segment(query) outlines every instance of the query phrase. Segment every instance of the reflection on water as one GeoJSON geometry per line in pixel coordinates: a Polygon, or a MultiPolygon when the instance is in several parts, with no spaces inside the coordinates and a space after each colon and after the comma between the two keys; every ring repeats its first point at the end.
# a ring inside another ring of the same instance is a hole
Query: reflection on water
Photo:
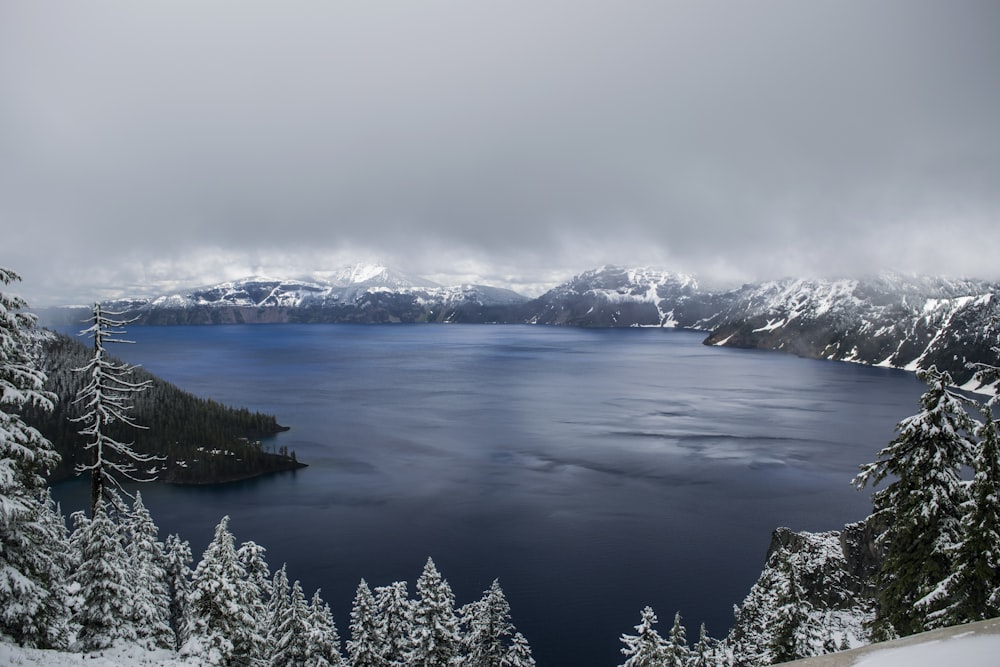
{"type": "MultiPolygon", "coordinates": [[[[530,641],[540,665],[618,665],[618,635],[631,630],[643,605],[652,605],[663,619],[680,609],[692,634],[703,620],[712,634],[723,635],[732,618],[731,609],[755,581],[773,528],[828,530],[865,516],[868,496],[854,491],[848,481],[892,436],[896,421],[915,411],[921,385],[906,373],[773,354],[704,347],[699,333],[665,330],[593,330],[508,326],[424,326],[272,325],[262,326],[133,328],[123,356],[197,394],[275,414],[292,429],[270,443],[289,446],[309,469],[217,487],[187,488],[147,485],[142,493],[163,533],[180,532],[200,555],[221,515],[229,514],[237,539],[265,544],[272,568],[287,561],[291,577],[301,579],[308,592],[320,586],[345,635],[350,605],[359,578],[378,586],[400,578],[413,584],[429,554],[452,584],[460,603],[473,600],[498,576],[512,604],[515,622],[530,641]]],[[[66,512],[85,505],[86,484],[72,481],[56,490],[66,512]]]]}

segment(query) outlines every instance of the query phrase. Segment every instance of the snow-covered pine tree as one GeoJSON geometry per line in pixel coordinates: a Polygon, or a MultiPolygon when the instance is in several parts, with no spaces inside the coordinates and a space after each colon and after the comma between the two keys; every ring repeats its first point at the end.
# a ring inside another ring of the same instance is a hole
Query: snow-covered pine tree
{"type": "Polygon", "coordinates": [[[174,634],[174,648],[180,649],[186,639],[185,633],[187,624],[186,613],[187,598],[191,588],[191,572],[190,568],[193,558],[188,540],[181,540],[178,534],[170,534],[166,540],[164,550],[165,562],[164,566],[170,602],[169,609],[169,624],[174,634]]]}
{"type": "Polygon", "coordinates": [[[229,517],[225,515],[216,528],[213,540],[206,549],[193,575],[191,590],[188,600],[188,621],[187,639],[181,651],[182,655],[198,656],[214,665],[249,665],[263,657],[257,652],[262,643],[256,620],[251,613],[253,592],[248,584],[246,572],[237,558],[233,534],[228,530],[229,517]]]}
{"type": "Polygon", "coordinates": [[[362,579],[359,583],[351,610],[350,633],[350,638],[347,642],[347,649],[348,659],[352,667],[382,667],[383,663],[382,651],[383,645],[382,638],[379,634],[376,616],[376,604],[372,593],[366,581],[362,579]]]}
{"type": "Polygon", "coordinates": [[[306,664],[309,653],[309,642],[311,631],[309,624],[310,616],[309,610],[306,604],[300,583],[297,579],[292,585],[289,603],[285,608],[284,613],[277,626],[276,634],[279,638],[277,643],[270,648],[269,667],[301,667],[306,664]]]}
{"type": "Polygon", "coordinates": [[[781,561],[788,588],[780,594],[777,611],[772,622],[766,629],[770,636],[771,658],[772,665],[808,657],[817,654],[808,640],[810,636],[807,632],[810,626],[809,615],[809,605],[802,598],[795,571],[787,555],[781,561]]]}
{"type": "Polygon", "coordinates": [[[130,575],[133,592],[132,619],[138,641],[150,649],[157,647],[165,648],[173,646],[175,638],[170,626],[170,599],[167,574],[164,568],[165,558],[163,544],[157,540],[158,530],[149,512],[142,502],[141,495],[137,490],[132,509],[125,526],[125,532],[128,539],[126,550],[130,563],[130,575]]]}
{"type": "Polygon", "coordinates": [[[79,587],[79,593],[82,603],[75,619],[80,626],[78,642],[82,650],[96,650],[106,648],[119,641],[134,641],[136,636],[132,621],[134,592],[131,588],[129,578],[130,568],[118,527],[107,514],[103,497],[99,497],[96,509],[91,519],[81,524],[79,530],[83,531],[75,541],[82,546],[80,565],[73,578],[79,587]]]}
{"type": "Polygon", "coordinates": [[[31,573],[34,580],[43,582],[45,586],[38,598],[31,601],[32,613],[24,619],[18,638],[19,642],[26,646],[58,649],[67,647],[70,633],[69,622],[71,614],[70,601],[67,586],[75,564],[64,517],[46,488],[38,503],[33,503],[33,515],[24,526],[25,545],[36,544],[31,563],[26,563],[22,570],[31,573]]]}
{"type": "Polygon", "coordinates": [[[309,635],[307,643],[307,653],[304,667],[347,667],[341,652],[341,640],[329,607],[320,597],[320,592],[318,589],[313,595],[309,608],[309,635]]]}
{"type": "MultiPolygon", "coordinates": [[[[99,304],[94,304],[90,326],[80,333],[93,338],[94,353],[87,365],[74,370],[87,375],[89,379],[79,392],[76,402],[82,406],[84,413],[72,421],[84,424],[79,433],[89,439],[84,448],[91,452],[91,463],[77,465],[77,473],[87,472],[91,474],[91,502],[92,512],[101,496],[107,502],[119,500],[117,494],[109,494],[110,490],[124,491],[122,487],[123,479],[134,481],[150,481],[156,478],[154,470],[140,470],[139,465],[161,460],[158,456],[138,454],[133,448],[133,444],[120,441],[113,434],[114,424],[121,424],[134,428],[143,428],[131,418],[132,395],[147,388],[149,381],[134,382],[129,379],[133,366],[125,363],[117,363],[111,359],[106,348],[108,343],[132,343],[116,337],[124,333],[121,328],[129,322],[116,319],[118,313],[106,313],[99,304]]],[[[110,505],[106,504],[106,511],[110,511],[110,505]]]]}
{"type": "Polygon", "coordinates": [[[70,521],[73,527],[69,537],[70,556],[74,566],[72,572],[76,571],[82,561],[82,554],[85,544],[83,540],[86,531],[86,527],[90,520],[85,511],[80,510],[70,514],[70,521]]]}
{"type": "Polygon", "coordinates": [[[511,621],[509,604],[499,584],[498,580],[494,580],[481,599],[463,607],[462,622],[465,629],[464,641],[466,656],[464,664],[470,667],[499,667],[506,653],[508,644],[514,633],[515,629],[511,621]]]}
{"type": "Polygon", "coordinates": [[[905,636],[939,626],[937,613],[944,601],[934,594],[953,571],[955,548],[960,539],[960,521],[967,492],[960,475],[962,467],[972,463],[974,447],[971,440],[974,424],[965,409],[965,399],[951,390],[952,377],[933,368],[917,373],[930,387],[920,399],[921,412],[898,423],[898,436],[880,451],[875,462],[863,466],[854,480],[855,487],[862,488],[869,482],[876,484],[890,474],[897,479],[872,495],[874,510],[870,518],[887,527],[880,539],[885,555],[875,581],[878,594],[878,608],[872,636],[881,639],[896,635],[905,636]]]}
{"type": "Polygon", "coordinates": [[[279,627],[285,615],[286,610],[290,603],[290,586],[287,576],[286,564],[275,571],[270,588],[271,592],[266,611],[266,622],[261,634],[265,637],[265,658],[269,659],[270,653],[280,640],[279,627]]]}
{"type": "Polygon", "coordinates": [[[663,667],[667,664],[669,647],[668,643],[653,626],[657,624],[659,620],[651,607],[647,606],[642,610],[640,623],[635,626],[636,635],[623,634],[620,639],[625,646],[620,650],[627,660],[618,667],[663,667]]]}
{"type": "Polygon", "coordinates": [[[699,638],[697,642],[691,649],[690,667],[718,667],[719,663],[718,649],[717,642],[708,635],[705,624],[703,622],[700,627],[699,638]]]}
{"type": "Polygon", "coordinates": [[[992,413],[992,407],[982,406],[983,422],[976,432],[979,439],[973,464],[974,474],[970,487],[967,509],[961,520],[961,541],[956,550],[954,572],[942,588],[942,596],[946,602],[940,621],[942,625],[956,625],[1000,616],[1000,434],[992,413]]]}
{"type": "MultiPolygon", "coordinates": [[[[32,358],[33,343],[29,333],[35,324],[34,316],[24,311],[27,305],[21,298],[0,291],[0,630],[26,646],[63,647],[66,639],[65,625],[68,611],[65,593],[65,573],[61,556],[69,551],[55,526],[62,518],[53,516],[54,508],[45,497],[45,474],[60,460],[50,443],[34,428],[24,423],[19,411],[30,404],[48,410],[52,408],[54,396],[43,389],[46,377],[32,358]]],[[[16,273],[0,267],[0,287],[20,281],[16,273]]]]}
{"type": "Polygon", "coordinates": [[[664,663],[665,667],[686,667],[690,657],[690,651],[686,637],[686,629],[682,623],[680,613],[676,611],[673,625],[670,631],[667,641],[667,649],[666,660],[664,663]]]}
{"type": "Polygon", "coordinates": [[[412,631],[412,604],[408,597],[407,582],[397,581],[387,586],[377,587],[374,591],[377,611],[376,615],[378,632],[382,640],[382,656],[386,667],[405,667],[408,648],[412,631]]]}
{"type": "Polygon", "coordinates": [[[779,595],[777,610],[772,623],[766,628],[771,652],[771,664],[777,664],[821,654],[823,642],[819,629],[813,622],[810,615],[812,608],[808,601],[803,597],[794,566],[788,554],[782,548],[780,556],[786,587],[779,595]]]}
{"type": "Polygon", "coordinates": [[[264,644],[266,640],[271,621],[267,607],[271,594],[271,574],[265,558],[266,549],[251,540],[242,544],[237,551],[237,557],[247,574],[247,578],[249,605],[249,611],[256,620],[259,630],[258,635],[262,643],[256,651],[262,654],[267,651],[264,644]]]}
{"type": "Polygon", "coordinates": [[[535,667],[536,663],[533,657],[529,644],[523,635],[519,632],[515,632],[512,641],[502,662],[500,667],[535,667]]]}
{"type": "Polygon", "coordinates": [[[428,558],[422,573],[417,582],[416,589],[418,596],[414,609],[412,642],[409,655],[409,664],[415,667],[449,667],[460,658],[461,640],[458,621],[454,606],[454,595],[450,586],[438,571],[432,559],[428,558]]]}
{"type": "MultiPolygon", "coordinates": [[[[771,664],[770,635],[765,628],[777,614],[779,593],[785,583],[780,568],[772,567],[770,558],[768,564],[742,604],[734,607],[734,624],[726,640],[735,667],[754,667],[771,664]]],[[[776,561],[783,557],[779,550],[771,557],[776,561]]]]}
{"type": "Polygon", "coordinates": [[[241,544],[237,552],[237,556],[247,573],[248,581],[260,591],[261,601],[265,602],[270,598],[272,582],[272,575],[266,560],[266,548],[250,540],[241,544]]]}
{"type": "Polygon", "coordinates": [[[833,629],[827,626],[823,631],[822,654],[828,654],[837,652],[840,650],[833,633],[833,629]]]}

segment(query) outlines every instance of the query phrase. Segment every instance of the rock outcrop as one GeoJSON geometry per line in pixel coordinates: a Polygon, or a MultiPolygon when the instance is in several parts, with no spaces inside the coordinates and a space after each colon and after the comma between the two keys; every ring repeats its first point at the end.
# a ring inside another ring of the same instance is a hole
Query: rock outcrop
{"type": "Polygon", "coordinates": [[[874,530],[865,522],[846,525],[843,530],[820,533],[794,532],[786,528],[779,528],[774,532],[763,571],[742,604],[735,609],[735,622],[725,642],[736,667],[769,664],[777,660],[826,654],[867,644],[870,638],[865,627],[873,617],[875,604],[872,579],[879,562],[874,530]]]}

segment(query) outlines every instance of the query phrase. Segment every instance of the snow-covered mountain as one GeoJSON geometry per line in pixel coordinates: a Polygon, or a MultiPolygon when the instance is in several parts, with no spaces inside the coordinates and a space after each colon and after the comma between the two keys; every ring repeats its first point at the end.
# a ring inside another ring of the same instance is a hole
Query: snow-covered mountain
{"type": "MultiPolygon", "coordinates": [[[[380,265],[356,265],[300,279],[255,277],[153,298],[125,299],[107,303],[108,308],[137,317],[142,324],[191,324],[281,322],[341,322],[364,323],[414,322],[525,323],[593,327],[657,326],[689,328],[708,332],[707,344],[787,351],[802,356],[917,370],[934,365],[950,372],[958,384],[969,383],[973,374],[967,363],[998,363],[994,348],[1000,339],[1000,285],[988,282],[885,274],[863,279],[790,279],[748,284],[732,290],[704,289],[693,276],[655,269],[606,266],[580,274],[532,300],[506,289],[480,285],[448,287],[380,265]]],[[[81,318],[81,310],[42,314],[49,323],[76,324],[81,318]]]]}
{"type": "Polygon", "coordinates": [[[919,277],[909,278],[892,273],[873,278],[857,280],[789,280],[747,285],[732,293],[730,305],[709,321],[700,324],[711,332],[706,344],[785,350],[805,357],[849,361],[913,370],[935,367],[950,372],[958,384],[969,382],[973,374],[968,363],[997,363],[994,348],[1000,340],[1000,286],[989,282],[919,277]]]}
{"type": "Polygon", "coordinates": [[[196,289],[186,292],[143,298],[118,299],[104,304],[107,308],[136,318],[141,325],[284,322],[347,322],[370,323],[440,321],[489,321],[491,310],[523,304],[529,299],[509,290],[482,285],[443,286],[423,278],[409,276],[385,266],[360,264],[332,271],[320,272],[307,279],[274,278],[257,276],[196,289]]]}
{"type": "Polygon", "coordinates": [[[605,266],[581,274],[547,292],[529,304],[530,311],[525,320],[531,323],[605,327],[626,326],[689,326],[680,322],[679,317],[688,322],[687,310],[693,305],[692,300],[700,294],[697,281],[692,276],[653,269],[605,266]]]}
{"type": "Polygon", "coordinates": [[[998,363],[993,348],[1000,340],[1000,285],[988,282],[885,274],[868,279],[816,280],[791,279],[748,284],[733,290],[702,290],[693,277],[653,270],[604,267],[579,275],[527,304],[524,321],[581,326],[673,326],[708,331],[706,344],[787,351],[805,357],[850,361],[913,370],[934,366],[950,372],[958,384],[967,383],[973,374],[967,363],[998,363]]]}

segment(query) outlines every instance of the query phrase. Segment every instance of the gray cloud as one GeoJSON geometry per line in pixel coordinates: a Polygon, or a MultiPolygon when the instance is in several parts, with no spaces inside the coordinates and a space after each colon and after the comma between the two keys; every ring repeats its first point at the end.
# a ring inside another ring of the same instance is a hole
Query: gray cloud
{"type": "Polygon", "coordinates": [[[1000,6],[993,2],[634,2],[501,2],[269,3],[265,2],[5,3],[0,10],[0,263],[21,272],[33,301],[88,300],[115,290],[144,291],[152,285],[212,282],[250,272],[305,271],[372,257],[417,273],[498,279],[529,290],[605,262],[658,265],[728,280],[789,274],[848,273],[885,268],[999,278],[1000,230],[1000,6]]]}

